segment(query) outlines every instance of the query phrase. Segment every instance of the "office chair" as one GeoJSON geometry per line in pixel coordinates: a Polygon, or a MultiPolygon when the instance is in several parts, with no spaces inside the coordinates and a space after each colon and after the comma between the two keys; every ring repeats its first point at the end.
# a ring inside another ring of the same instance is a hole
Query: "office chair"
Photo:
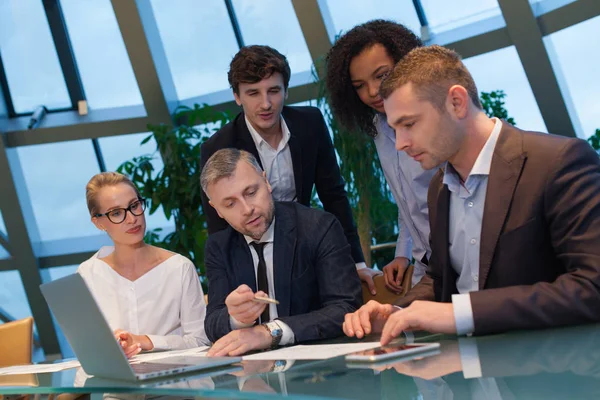
{"type": "Polygon", "coordinates": [[[15,365],[28,364],[32,362],[33,332],[33,317],[10,322],[0,325],[0,367],[12,366],[15,365]]]}

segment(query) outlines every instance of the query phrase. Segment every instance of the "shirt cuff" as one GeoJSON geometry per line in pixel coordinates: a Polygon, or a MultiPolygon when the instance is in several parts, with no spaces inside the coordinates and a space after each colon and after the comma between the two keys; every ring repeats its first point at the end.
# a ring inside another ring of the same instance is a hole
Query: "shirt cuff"
{"type": "Polygon", "coordinates": [[[145,335],[149,338],[153,345],[153,349],[150,351],[165,350],[171,350],[171,349],[166,338],[167,337],[156,335],[145,335]]]}
{"type": "Polygon", "coordinates": [[[279,344],[282,346],[292,344],[295,342],[295,336],[293,330],[284,322],[280,320],[276,320],[274,321],[282,330],[282,337],[279,344]]]}
{"type": "Polygon", "coordinates": [[[465,379],[479,378],[482,377],[481,363],[478,354],[478,350],[476,342],[473,338],[459,338],[458,340],[461,362],[463,373],[465,379]]]}
{"type": "Polygon", "coordinates": [[[357,270],[361,270],[367,268],[367,266],[365,262],[359,262],[361,263],[356,263],[356,268],[357,270]]]}
{"type": "Polygon", "coordinates": [[[466,335],[474,332],[474,322],[470,294],[467,293],[463,294],[452,294],[452,301],[455,319],[457,335],[466,335]]]}
{"type": "Polygon", "coordinates": [[[247,324],[237,321],[234,317],[230,315],[230,325],[232,330],[247,328],[255,325],[252,323],[247,324]]]}
{"type": "Polygon", "coordinates": [[[396,244],[395,255],[395,257],[402,257],[407,258],[410,260],[412,257],[412,240],[410,237],[406,239],[401,239],[403,238],[399,237],[396,244]]]}

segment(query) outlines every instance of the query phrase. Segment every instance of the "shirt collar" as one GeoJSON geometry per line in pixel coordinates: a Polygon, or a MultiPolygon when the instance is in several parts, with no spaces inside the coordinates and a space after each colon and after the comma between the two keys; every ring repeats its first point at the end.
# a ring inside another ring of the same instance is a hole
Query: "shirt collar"
{"type": "MultiPolygon", "coordinates": [[[[274,235],[275,217],[273,217],[271,224],[267,230],[258,242],[261,243],[273,243],[274,241],[274,235]]],[[[255,239],[249,236],[244,235],[245,241],[249,244],[256,241],[255,239]]]]}
{"type": "Polygon", "coordinates": [[[386,114],[377,112],[373,118],[373,122],[377,129],[378,133],[382,132],[391,139],[395,142],[396,138],[394,129],[387,123],[387,119],[386,114]]]}
{"type": "MultiPolygon", "coordinates": [[[[484,146],[480,152],[467,179],[474,175],[489,176],[494,151],[502,126],[502,121],[497,118],[491,118],[496,121],[494,127],[484,146]]],[[[444,170],[444,174],[443,183],[446,184],[451,191],[460,185],[459,175],[450,163],[446,163],[444,170]]]]}
{"type": "MultiPolygon", "coordinates": [[[[249,131],[257,149],[261,148],[261,146],[265,145],[270,146],[260,135],[254,128],[245,114],[245,121],[249,131]]],[[[281,127],[283,135],[282,134],[282,139],[279,144],[279,148],[275,150],[283,149],[286,145],[290,138],[291,134],[283,117],[283,115],[280,115],[281,127]]]]}

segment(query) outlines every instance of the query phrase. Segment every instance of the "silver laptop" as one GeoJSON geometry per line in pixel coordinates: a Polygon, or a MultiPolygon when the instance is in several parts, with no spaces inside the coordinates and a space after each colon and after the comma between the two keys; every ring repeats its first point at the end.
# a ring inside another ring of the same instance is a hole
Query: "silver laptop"
{"type": "Polygon", "coordinates": [[[155,361],[130,364],[92,295],[86,283],[79,273],[71,275],[40,286],[42,292],[57,321],[86,373],[98,377],[134,381],[144,380],[192,371],[204,370],[232,364],[241,361],[240,357],[173,356],[155,361]]]}

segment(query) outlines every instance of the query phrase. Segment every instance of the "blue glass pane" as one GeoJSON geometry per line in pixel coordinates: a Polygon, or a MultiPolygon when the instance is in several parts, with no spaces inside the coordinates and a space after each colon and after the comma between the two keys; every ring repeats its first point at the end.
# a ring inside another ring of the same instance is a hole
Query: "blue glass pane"
{"type": "Polygon", "coordinates": [[[506,48],[469,58],[463,61],[473,76],[480,92],[490,92],[496,90],[502,90],[506,93],[505,104],[509,116],[514,118],[518,127],[522,129],[546,132],[546,127],[532,92],[523,68],[515,48],[511,46],[506,48]]]}
{"type": "MultiPolygon", "coordinates": [[[[8,314],[7,316],[16,320],[32,316],[32,314],[24,288],[19,271],[6,271],[0,273],[0,309],[3,313],[8,314]]],[[[45,358],[43,350],[41,348],[34,345],[32,357],[33,362],[43,361],[45,358]]],[[[34,321],[34,335],[38,334],[37,326],[34,321]]]]}
{"type": "Polygon", "coordinates": [[[97,0],[92,2],[75,0],[60,0],[62,9],[82,82],[89,107],[98,109],[142,104],[142,100],[135,78],[112,7],[109,0],[97,0]]]}
{"type": "Polygon", "coordinates": [[[232,57],[239,50],[223,0],[179,0],[175,3],[171,0],[151,0],[154,13],[179,100],[198,96],[216,91],[228,89],[227,72],[232,57]]]}
{"type": "Polygon", "coordinates": [[[7,232],[3,217],[2,216],[2,212],[0,209],[0,232],[2,232],[5,236],[7,233],[7,232]]]}
{"type": "Polygon", "coordinates": [[[77,141],[21,147],[17,149],[41,240],[45,241],[99,234],[97,230],[90,220],[85,198],[85,187],[90,178],[99,171],[96,157],[90,140],[77,141]]]}
{"type": "MultiPolygon", "coordinates": [[[[154,155],[155,158],[152,164],[156,172],[160,171],[163,167],[163,163],[159,153],[154,154],[157,146],[155,140],[153,139],[143,145],[140,145],[141,141],[149,135],[149,133],[141,133],[139,134],[134,134],[103,138],[99,139],[107,170],[114,171],[124,162],[143,155],[154,155]]],[[[174,229],[173,217],[169,220],[166,219],[162,207],[159,207],[151,216],[147,210],[146,215],[147,229],[151,229],[159,227],[169,227],[174,229]]]]}
{"type": "Polygon", "coordinates": [[[38,105],[44,105],[50,109],[70,107],[71,105],[64,78],[61,70],[43,6],[41,0],[2,0],[0,4],[0,50],[14,107],[17,113],[25,113],[33,111],[38,105]]]}
{"type": "Polygon", "coordinates": [[[5,271],[0,273],[0,308],[10,316],[15,319],[20,319],[28,317],[32,315],[30,307],[25,293],[19,271],[5,271]]]}
{"type": "Polygon", "coordinates": [[[600,128],[600,100],[598,94],[600,90],[600,81],[598,77],[598,65],[600,65],[600,42],[592,39],[600,33],[600,17],[596,17],[589,20],[570,27],[550,35],[544,39],[549,53],[553,55],[551,59],[555,69],[563,78],[559,78],[561,88],[566,95],[570,97],[577,115],[572,117],[578,118],[582,129],[578,134],[585,138],[593,135],[596,129],[600,128]]]}
{"type": "Polygon", "coordinates": [[[421,0],[429,26],[435,32],[439,32],[448,30],[501,15],[501,11],[497,0],[460,0],[460,6],[455,2],[444,0],[421,0]]]}
{"type": "MultiPolygon", "coordinates": [[[[46,283],[72,274],[76,272],[78,265],[70,265],[68,266],[54,267],[41,270],[41,274],[43,282],[46,283]]],[[[65,358],[74,357],[74,353],[67,340],[55,319],[52,315],[53,324],[55,329],[63,357],[65,358]]]]}
{"type": "Polygon", "coordinates": [[[72,274],[75,273],[79,265],[71,265],[65,266],[55,267],[44,269],[42,274],[44,283],[50,282],[72,274]]]}
{"type": "Polygon", "coordinates": [[[1,244],[0,246],[0,259],[6,259],[10,258],[10,254],[1,244]]]}
{"type": "Polygon", "coordinates": [[[359,24],[375,19],[390,19],[403,24],[418,35],[420,35],[420,23],[412,1],[410,0],[374,0],[367,2],[363,0],[327,0],[326,3],[329,9],[329,13],[331,17],[336,35],[342,31],[346,31],[359,24]]]}
{"type": "Polygon", "coordinates": [[[250,0],[232,0],[245,45],[268,45],[276,49],[288,58],[292,74],[311,70],[312,61],[297,18],[290,0],[264,0],[260,1],[250,0]]]}

